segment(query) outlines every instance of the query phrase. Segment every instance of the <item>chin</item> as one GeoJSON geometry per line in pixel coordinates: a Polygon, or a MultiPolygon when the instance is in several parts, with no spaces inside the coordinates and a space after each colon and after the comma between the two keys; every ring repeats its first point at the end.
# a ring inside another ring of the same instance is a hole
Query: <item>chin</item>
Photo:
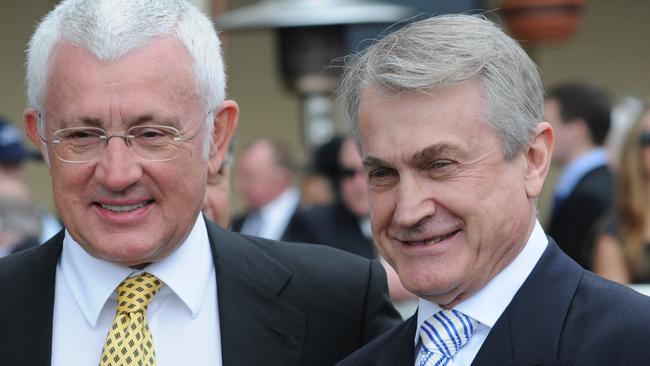
{"type": "Polygon", "coordinates": [[[136,266],[142,264],[146,264],[155,261],[156,252],[158,252],[160,248],[156,248],[155,250],[145,247],[137,247],[139,248],[128,247],[121,251],[116,251],[114,246],[107,251],[98,253],[99,258],[131,267],[132,266],[136,266]]]}

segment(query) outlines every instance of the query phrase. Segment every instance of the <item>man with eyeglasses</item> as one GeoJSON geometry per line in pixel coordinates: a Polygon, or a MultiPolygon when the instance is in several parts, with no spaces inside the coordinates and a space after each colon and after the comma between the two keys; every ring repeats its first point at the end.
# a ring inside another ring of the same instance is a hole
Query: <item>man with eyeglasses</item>
{"type": "Polygon", "coordinates": [[[39,146],[49,167],[55,201],[66,228],[42,246],[0,260],[0,365],[331,365],[392,326],[397,317],[386,295],[385,275],[380,264],[323,247],[282,243],[229,233],[200,215],[208,176],[221,166],[238,121],[238,104],[225,98],[225,79],[217,35],[208,19],[182,0],[64,0],[39,24],[29,44],[27,64],[28,107],[23,116],[28,137],[39,146]]]}

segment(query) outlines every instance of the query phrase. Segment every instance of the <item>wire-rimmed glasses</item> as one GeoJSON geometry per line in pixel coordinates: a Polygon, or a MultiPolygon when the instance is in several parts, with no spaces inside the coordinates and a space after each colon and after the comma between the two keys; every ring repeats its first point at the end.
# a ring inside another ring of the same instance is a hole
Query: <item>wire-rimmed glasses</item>
{"type": "Polygon", "coordinates": [[[166,161],[174,159],[177,155],[180,147],[178,143],[192,140],[198,133],[188,137],[183,137],[178,129],[169,126],[157,125],[139,125],[130,127],[124,134],[109,134],[106,130],[96,127],[76,127],[60,129],[56,131],[50,140],[40,135],[42,141],[53,146],[55,153],[60,160],[70,163],[82,163],[91,161],[101,157],[110,139],[115,137],[122,138],[137,157],[147,161],[166,161]]]}

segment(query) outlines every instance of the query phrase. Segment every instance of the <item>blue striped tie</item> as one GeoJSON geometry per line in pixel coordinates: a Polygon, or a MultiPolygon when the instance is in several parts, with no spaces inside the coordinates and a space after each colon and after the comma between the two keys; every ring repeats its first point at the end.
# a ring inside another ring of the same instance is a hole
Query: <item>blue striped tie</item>
{"type": "Polygon", "coordinates": [[[455,310],[441,310],[424,321],[419,331],[421,342],[421,351],[419,357],[419,366],[441,366],[449,364],[458,350],[467,343],[478,325],[477,321],[455,310]]]}

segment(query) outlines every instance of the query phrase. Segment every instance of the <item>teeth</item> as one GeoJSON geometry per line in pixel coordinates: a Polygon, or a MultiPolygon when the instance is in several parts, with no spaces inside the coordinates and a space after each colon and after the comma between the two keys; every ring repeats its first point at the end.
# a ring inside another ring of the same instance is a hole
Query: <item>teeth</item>
{"type": "Polygon", "coordinates": [[[100,204],[102,208],[110,210],[116,212],[126,212],[138,209],[143,207],[147,205],[146,201],[145,203],[141,203],[132,205],[108,205],[100,204]]]}
{"type": "Polygon", "coordinates": [[[427,245],[440,243],[442,241],[450,238],[456,234],[455,230],[454,232],[450,233],[446,235],[440,236],[436,238],[431,239],[424,241],[424,245],[425,243],[427,245]]]}

